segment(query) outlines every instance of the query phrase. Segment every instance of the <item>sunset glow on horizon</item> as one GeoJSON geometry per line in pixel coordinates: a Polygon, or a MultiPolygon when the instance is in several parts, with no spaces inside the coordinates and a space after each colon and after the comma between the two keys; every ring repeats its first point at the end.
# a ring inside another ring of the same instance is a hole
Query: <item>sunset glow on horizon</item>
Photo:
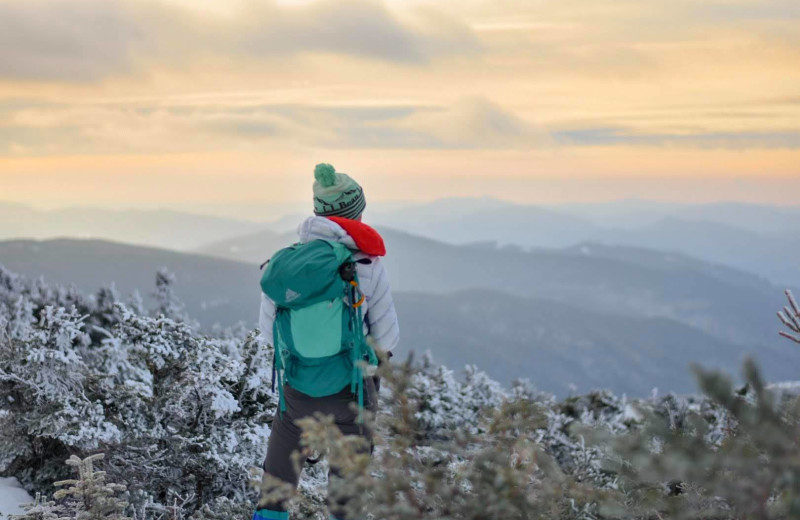
{"type": "Polygon", "coordinates": [[[795,0],[583,0],[245,0],[233,2],[206,0],[0,0],[0,200],[44,207],[95,205],[127,207],[305,200],[309,196],[314,163],[327,161],[361,181],[370,199],[421,201],[458,196],[491,196],[523,203],[598,201],[632,197],[691,202],[728,200],[796,204],[800,186],[800,4],[795,0]]]}

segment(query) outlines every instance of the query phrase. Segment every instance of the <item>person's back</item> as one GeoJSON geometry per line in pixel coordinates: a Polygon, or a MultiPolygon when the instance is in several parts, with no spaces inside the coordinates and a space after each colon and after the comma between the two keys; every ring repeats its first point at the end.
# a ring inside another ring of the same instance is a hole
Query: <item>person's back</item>
{"type": "MultiPolygon", "coordinates": [[[[299,242],[304,244],[318,239],[345,245],[353,253],[360,290],[365,297],[361,306],[364,334],[371,337],[370,344],[382,351],[392,351],[399,342],[398,324],[386,271],[380,258],[386,254],[383,240],[375,230],[360,221],[366,203],[362,188],[346,174],[336,173],[331,165],[321,164],[315,168],[314,201],[314,216],[305,220],[298,228],[299,242]]],[[[312,398],[287,384],[283,386],[285,410],[274,417],[264,468],[266,483],[271,476],[297,487],[299,477],[291,460],[292,452],[299,450],[300,429],[296,425],[297,420],[320,412],[334,416],[337,427],[346,435],[362,435],[371,442],[371,432],[358,423],[358,415],[350,405],[357,399],[349,384],[333,395],[312,398]]],[[[259,323],[265,342],[274,346],[273,330],[277,309],[276,304],[262,292],[259,323]]],[[[289,518],[284,501],[264,501],[254,515],[254,520],[272,520],[289,518]]],[[[365,407],[374,412],[377,408],[377,380],[367,376],[364,380],[365,407]]],[[[345,519],[345,504],[330,504],[332,518],[345,519]]],[[[336,468],[331,468],[332,476],[336,476],[336,468]]]]}

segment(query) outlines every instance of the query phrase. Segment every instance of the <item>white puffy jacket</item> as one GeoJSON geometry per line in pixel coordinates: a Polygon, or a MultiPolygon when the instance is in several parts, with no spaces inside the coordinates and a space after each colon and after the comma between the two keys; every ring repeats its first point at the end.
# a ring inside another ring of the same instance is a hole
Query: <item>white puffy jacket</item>
{"type": "MultiPolygon", "coordinates": [[[[366,298],[362,307],[364,315],[364,333],[370,335],[380,349],[387,351],[394,349],[399,342],[399,327],[386,270],[379,257],[367,255],[359,250],[354,239],[338,224],[324,217],[313,216],[301,223],[298,228],[299,242],[304,243],[317,239],[340,242],[353,251],[355,260],[366,258],[371,260],[370,264],[357,263],[356,267],[361,289],[366,298]]],[[[273,345],[273,327],[276,311],[275,303],[262,292],[259,325],[266,343],[273,345]]]]}

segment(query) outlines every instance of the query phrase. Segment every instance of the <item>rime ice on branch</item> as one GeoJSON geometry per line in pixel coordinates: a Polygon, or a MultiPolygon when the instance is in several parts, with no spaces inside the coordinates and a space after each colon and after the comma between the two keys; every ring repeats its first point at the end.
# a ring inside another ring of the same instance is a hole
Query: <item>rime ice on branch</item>
{"type": "Polygon", "coordinates": [[[126,486],[114,483],[105,483],[105,471],[95,471],[93,463],[104,458],[104,453],[98,453],[82,459],[73,454],[65,463],[77,469],[79,478],[53,483],[57,487],[64,487],[55,492],[54,499],[66,499],[66,503],[74,510],[74,517],[78,520],[129,520],[122,512],[129,504],[115,496],[120,493],[126,491],[126,486]]]}
{"type": "Polygon", "coordinates": [[[781,312],[780,310],[777,314],[781,322],[792,332],[780,331],[780,335],[797,343],[800,343],[800,309],[791,291],[787,289],[785,293],[789,302],[789,306],[785,306],[781,312]]]}

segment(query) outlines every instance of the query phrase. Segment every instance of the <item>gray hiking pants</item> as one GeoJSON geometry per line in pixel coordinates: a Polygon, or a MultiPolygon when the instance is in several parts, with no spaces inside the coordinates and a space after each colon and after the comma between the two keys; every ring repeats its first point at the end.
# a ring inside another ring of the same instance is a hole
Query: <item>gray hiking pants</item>
{"type": "MultiPolygon", "coordinates": [[[[372,446],[372,434],[365,425],[357,424],[357,412],[351,403],[357,403],[357,397],[351,392],[349,386],[334,395],[316,398],[304,394],[285,385],[284,394],[286,409],[281,415],[277,413],[273,421],[266,458],[263,466],[265,478],[272,476],[292,485],[296,488],[299,482],[299,475],[295,470],[291,457],[293,452],[301,450],[300,441],[301,430],[294,421],[312,416],[317,412],[335,417],[335,424],[344,435],[362,435],[372,446]]],[[[364,381],[364,407],[373,412],[377,411],[379,382],[378,378],[367,377],[364,381]]],[[[339,520],[345,520],[346,499],[335,501],[329,501],[328,505],[330,514],[339,520]]],[[[259,503],[258,508],[274,511],[287,511],[285,501],[259,503]]],[[[338,469],[331,467],[329,471],[329,497],[331,480],[339,477],[338,469]]]]}

